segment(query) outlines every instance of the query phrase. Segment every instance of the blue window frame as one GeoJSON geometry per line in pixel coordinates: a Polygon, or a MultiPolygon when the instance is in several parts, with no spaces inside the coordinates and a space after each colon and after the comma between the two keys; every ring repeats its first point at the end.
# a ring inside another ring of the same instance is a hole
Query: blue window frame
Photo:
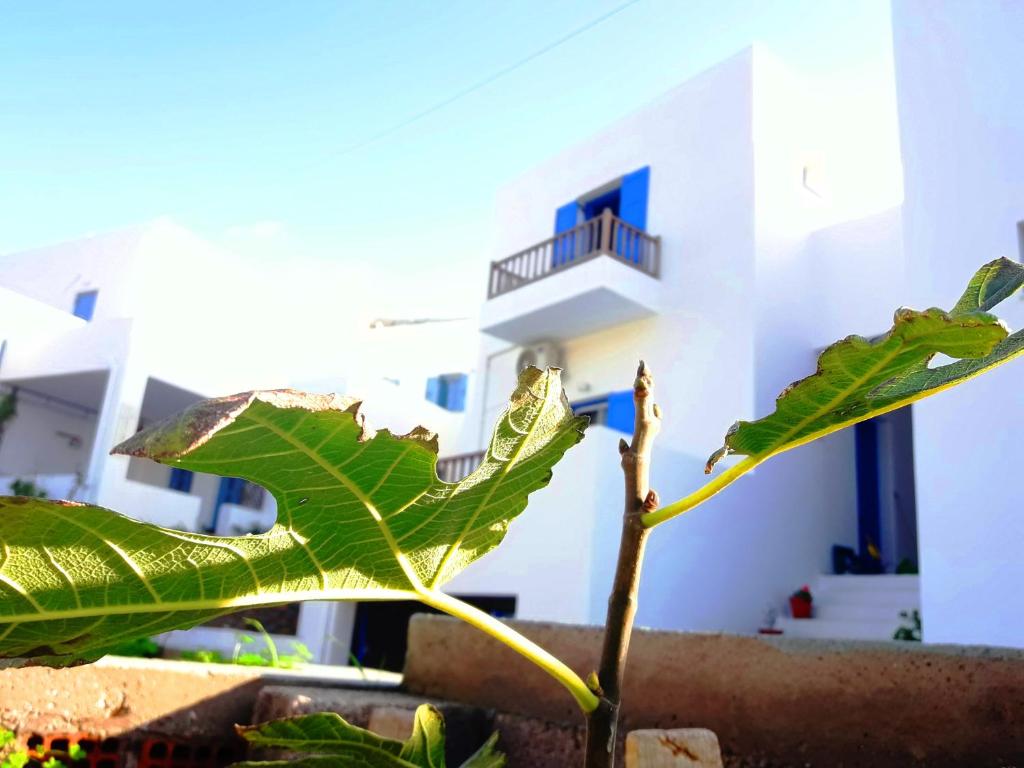
{"type": "Polygon", "coordinates": [[[575,402],[570,405],[576,415],[584,415],[590,417],[590,425],[601,425],[628,434],[632,433],[634,425],[634,407],[632,390],[624,390],[596,398],[591,398],[575,402]]]}
{"type": "Polygon", "coordinates": [[[446,374],[430,378],[427,382],[425,395],[426,399],[448,410],[458,412],[464,411],[468,380],[468,376],[462,372],[454,374],[446,374]]]}
{"type": "Polygon", "coordinates": [[[74,302],[73,310],[72,311],[73,315],[87,321],[91,321],[94,313],[98,295],[98,290],[91,290],[77,293],[74,302]]]}
{"type": "Polygon", "coordinates": [[[175,467],[171,468],[168,487],[173,490],[187,493],[191,491],[194,475],[192,471],[175,467]]]}

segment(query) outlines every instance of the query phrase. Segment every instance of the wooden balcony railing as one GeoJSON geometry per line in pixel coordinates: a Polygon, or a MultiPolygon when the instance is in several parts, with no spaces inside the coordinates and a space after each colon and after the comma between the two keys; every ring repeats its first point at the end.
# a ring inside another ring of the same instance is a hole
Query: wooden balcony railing
{"type": "Polygon", "coordinates": [[[496,297],[600,256],[612,257],[655,278],[659,277],[660,259],[660,238],[652,236],[616,217],[607,209],[604,213],[523,251],[491,264],[488,298],[496,297]]]}
{"type": "Polygon", "coordinates": [[[486,451],[467,453],[440,458],[437,463],[437,475],[442,481],[452,483],[459,481],[475,470],[482,462],[486,451]]]}

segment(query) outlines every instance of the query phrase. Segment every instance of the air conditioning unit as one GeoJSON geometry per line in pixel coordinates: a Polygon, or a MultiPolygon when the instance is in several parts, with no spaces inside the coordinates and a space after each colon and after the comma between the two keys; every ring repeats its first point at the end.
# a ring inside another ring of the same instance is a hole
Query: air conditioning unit
{"type": "Polygon", "coordinates": [[[533,366],[542,369],[549,367],[563,367],[564,361],[564,353],[561,347],[553,341],[541,341],[523,347],[520,352],[516,364],[516,370],[520,371],[529,366],[533,366]]]}

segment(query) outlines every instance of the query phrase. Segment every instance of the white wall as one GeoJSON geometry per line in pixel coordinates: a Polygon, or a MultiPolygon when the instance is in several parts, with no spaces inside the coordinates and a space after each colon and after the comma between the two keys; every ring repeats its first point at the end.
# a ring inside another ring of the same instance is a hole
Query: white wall
{"type": "Polygon", "coordinates": [[[128,517],[163,527],[184,531],[197,531],[199,527],[200,500],[197,496],[126,479],[105,487],[101,505],[114,510],[128,517]]]}
{"type": "Polygon", "coordinates": [[[0,256],[0,285],[71,314],[76,294],[83,291],[98,290],[99,294],[94,315],[95,319],[132,317],[136,298],[134,287],[135,273],[141,263],[133,257],[145,227],[134,228],[92,236],[69,242],[0,256]]]}
{"type": "MultiPolygon", "coordinates": [[[[772,459],[701,506],[657,528],[650,537],[641,590],[637,624],[665,629],[755,633],[769,608],[781,609],[789,594],[812,575],[829,570],[831,544],[856,542],[856,514],[853,496],[839,490],[854,485],[853,464],[845,462],[849,448],[850,436],[840,435],[823,441],[820,451],[795,451],[772,459]],[[802,491],[809,479],[821,491],[806,499],[802,491]]],[[[652,466],[652,485],[667,501],[683,496],[704,481],[703,461],[662,448],[655,450],[652,466]]],[[[606,530],[602,561],[608,562],[617,544],[617,536],[606,530]]],[[[595,593],[606,595],[611,583],[611,571],[604,571],[595,593]]]]}
{"type": "MultiPolygon", "coordinates": [[[[662,308],[658,315],[564,342],[566,388],[572,401],[630,388],[638,357],[652,365],[664,420],[653,471],[653,485],[668,502],[704,484],[703,463],[734,420],[768,414],[779,391],[790,381],[812,373],[817,352],[826,344],[856,329],[870,334],[887,325],[897,302],[880,290],[859,301],[835,301],[846,286],[865,286],[865,272],[902,272],[900,219],[891,210],[858,224],[838,222],[898,195],[898,184],[880,180],[874,191],[840,189],[834,200],[824,201],[804,188],[802,170],[828,144],[813,95],[772,57],[752,48],[682,85],[653,104],[513,181],[498,199],[496,259],[550,236],[555,208],[591,188],[642,165],[652,166],[648,231],[663,238],[662,308]]],[[[769,607],[780,607],[793,589],[830,566],[831,545],[856,543],[855,483],[852,435],[845,434],[775,459],[694,512],[661,528],[652,537],[641,593],[639,623],[667,629],[755,631],[769,607]]],[[[602,622],[619,532],[621,493],[617,452],[594,456],[586,479],[600,488],[592,514],[610,516],[594,530],[588,621],[602,622]]],[[[476,393],[477,439],[487,434],[513,386],[517,348],[486,341],[478,366],[487,391],[476,393]]],[[[539,494],[527,514],[551,517],[577,485],[539,494]]],[[[580,604],[572,591],[561,595],[572,615],[580,604]]],[[[594,451],[589,435],[577,452],[594,451]]]]}
{"type": "MultiPolygon", "coordinates": [[[[496,235],[492,257],[498,259],[551,236],[556,208],[641,166],[651,166],[647,231],[662,238],[662,277],[652,303],[662,314],[567,342],[566,382],[572,399],[630,388],[638,359],[643,356],[653,365],[667,405],[664,439],[703,454],[736,412],[747,409],[751,400],[750,347],[752,341],[753,237],[752,50],[746,50],[684,83],[650,104],[524,174],[499,192],[496,213],[496,235]],[[705,375],[712,370],[722,370],[722,376],[705,375]]],[[[495,414],[512,392],[514,353],[487,366],[487,357],[507,344],[485,341],[478,369],[488,380],[487,392],[474,392],[466,431],[488,434],[495,414]]],[[[486,289],[486,275],[481,274],[481,293],[486,289]]]]}
{"type": "MultiPolygon", "coordinates": [[[[96,417],[59,405],[46,403],[24,394],[17,401],[17,415],[5,423],[0,441],[0,474],[30,479],[37,475],[84,474],[88,471],[96,425],[96,417]],[[75,435],[81,438],[81,443],[75,444],[65,435],[75,435]]],[[[7,493],[7,486],[1,486],[0,495],[7,493]]]]}
{"type": "Polygon", "coordinates": [[[55,499],[80,501],[84,488],[79,475],[75,474],[62,474],[28,475],[22,473],[14,475],[0,476],[0,495],[8,495],[12,493],[12,483],[17,480],[31,480],[37,488],[43,491],[48,499],[55,499]]]}
{"type": "MultiPolygon", "coordinates": [[[[975,267],[998,256],[1016,256],[1018,222],[1024,219],[1024,62],[1024,5],[1013,2],[962,3],[939,0],[894,0],[893,28],[906,193],[904,209],[905,243],[912,276],[908,289],[917,305],[952,306],[975,267]]],[[[1024,646],[1024,558],[1020,557],[1024,531],[1020,494],[1012,472],[1024,462],[1024,367],[1019,360],[956,389],[915,406],[914,420],[924,636],[927,641],[1024,646]]],[[[1024,305],[1015,297],[995,310],[1016,329],[1024,325],[1024,305]]]]}

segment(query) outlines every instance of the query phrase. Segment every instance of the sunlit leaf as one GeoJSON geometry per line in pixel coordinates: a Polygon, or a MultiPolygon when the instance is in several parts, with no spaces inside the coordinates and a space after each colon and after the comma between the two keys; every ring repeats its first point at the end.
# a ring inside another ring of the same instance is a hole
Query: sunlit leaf
{"type": "MultiPolygon", "coordinates": [[[[406,742],[383,738],[369,731],[352,725],[335,713],[323,713],[293,717],[252,726],[241,726],[236,729],[254,747],[279,749],[299,754],[295,759],[269,762],[252,762],[237,764],[235,768],[279,767],[298,768],[322,768],[345,765],[355,768],[445,768],[445,725],[442,715],[430,705],[421,705],[415,712],[413,733],[406,742]]],[[[495,733],[461,768],[503,768],[506,758],[495,748],[497,737],[495,733]]]]}
{"type": "Polygon", "coordinates": [[[900,309],[896,313],[892,330],[874,340],[853,335],[828,347],[820,356],[816,373],[789,386],[777,399],[775,412],[754,422],[741,421],[728,431],[724,446],[709,458],[708,472],[723,455],[740,454],[759,460],[814,440],[850,425],[903,406],[957,384],[1024,353],[1024,330],[1011,335],[1003,323],[987,312],[1024,285],[1024,267],[1004,258],[983,266],[971,280],[968,287],[952,311],[900,309]],[[955,361],[929,369],[930,362],[940,352],[955,361]]]}
{"type": "MultiPolygon", "coordinates": [[[[352,766],[371,768],[407,768],[420,765],[401,758],[404,744],[395,740],[383,738],[365,729],[351,725],[335,713],[319,713],[271,721],[258,725],[237,727],[239,734],[254,747],[279,749],[302,754],[301,760],[273,762],[269,765],[306,765],[307,761],[321,759],[325,756],[332,756],[333,765],[339,765],[339,757],[345,757],[352,766]]],[[[243,766],[263,765],[267,763],[242,763],[243,766]]]]}
{"type": "Polygon", "coordinates": [[[259,535],[216,537],[158,528],[95,506],[0,496],[0,658],[35,658],[38,663],[63,664],[95,658],[120,640],[186,627],[244,607],[311,599],[413,599],[437,588],[500,543],[510,522],[524,510],[529,494],[549,483],[552,467],[581,437],[585,419],[574,417],[562,390],[558,370],[526,369],[496,428],[481,466],[459,483],[444,483],[436,475],[437,448],[434,437],[421,428],[403,436],[369,430],[354,400],[288,391],[258,392],[205,401],[125,442],[116,451],[191,470],[244,478],[268,489],[278,502],[278,521],[270,531],[259,535]]]}

